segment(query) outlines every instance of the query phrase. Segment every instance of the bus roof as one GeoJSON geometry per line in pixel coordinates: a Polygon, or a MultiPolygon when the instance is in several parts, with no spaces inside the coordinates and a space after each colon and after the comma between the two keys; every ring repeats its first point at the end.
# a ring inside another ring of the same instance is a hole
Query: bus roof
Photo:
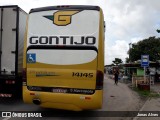
{"type": "Polygon", "coordinates": [[[95,6],[83,5],[65,5],[63,6],[50,6],[46,7],[36,8],[30,10],[29,14],[35,12],[47,11],[52,10],[59,10],[70,9],[68,10],[73,9],[90,10],[95,10],[100,11],[100,7],[99,6],[95,6]]]}

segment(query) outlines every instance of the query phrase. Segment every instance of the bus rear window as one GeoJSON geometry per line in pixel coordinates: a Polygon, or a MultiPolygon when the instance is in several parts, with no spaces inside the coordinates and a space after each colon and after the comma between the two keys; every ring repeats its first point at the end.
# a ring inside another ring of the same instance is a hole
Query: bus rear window
{"type": "Polygon", "coordinates": [[[35,54],[36,58],[36,62],[48,64],[61,65],[67,65],[82,64],[90,62],[94,60],[97,56],[97,52],[94,50],[46,50],[34,49],[30,49],[32,50],[28,50],[27,54],[29,55],[30,54],[35,54]]]}

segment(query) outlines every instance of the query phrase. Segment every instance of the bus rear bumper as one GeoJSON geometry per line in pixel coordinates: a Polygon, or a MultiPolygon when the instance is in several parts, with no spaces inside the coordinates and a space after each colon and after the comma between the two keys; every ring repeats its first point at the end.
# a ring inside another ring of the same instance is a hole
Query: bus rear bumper
{"type": "Polygon", "coordinates": [[[94,94],[92,95],[74,94],[56,93],[44,92],[30,91],[25,87],[27,86],[23,86],[23,101],[26,103],[39,103],[36,105],[40,105],[42,107],[48,108],[52,108],[68,110],[79,111],[83,110],[100,109],[102,106],[102,90],[96,90],[94,94]]]}

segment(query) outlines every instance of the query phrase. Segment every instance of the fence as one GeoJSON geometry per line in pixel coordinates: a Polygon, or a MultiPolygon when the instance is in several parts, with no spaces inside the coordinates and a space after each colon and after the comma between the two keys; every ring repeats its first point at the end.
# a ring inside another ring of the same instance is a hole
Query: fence
{"type": "Polygon", "coordinates": [[[148,84],[153,85],[154,83],[154,77],[150,76],[144,76],[146,77],[142,76],[133,76],[132,79],[132,86],[133,86],[137,87],[139,83],[140,84],[148,84]]]}

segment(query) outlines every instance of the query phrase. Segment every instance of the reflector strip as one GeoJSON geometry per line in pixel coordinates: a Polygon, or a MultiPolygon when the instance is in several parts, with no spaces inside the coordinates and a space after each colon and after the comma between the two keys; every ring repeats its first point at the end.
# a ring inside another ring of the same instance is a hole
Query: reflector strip
{"type": "Polygon", "coordinates": [[[12,97],[12,94],[0,94],[0,97],[12,97]]]}
{"type": "Polygon", "coordinates": [[[26,82],[23,82],[23,86],[26,86],[26,82]]]}

